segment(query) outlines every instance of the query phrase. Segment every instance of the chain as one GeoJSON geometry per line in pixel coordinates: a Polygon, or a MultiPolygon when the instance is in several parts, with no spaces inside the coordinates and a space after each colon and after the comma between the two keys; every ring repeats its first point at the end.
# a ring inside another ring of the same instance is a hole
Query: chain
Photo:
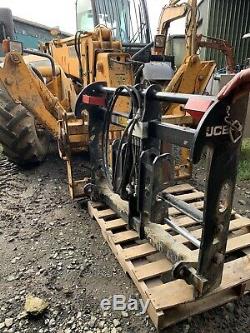
{"type": "Polygon", "coordinates": [[[224,119],[225,123],[229,126],[229,135],[231,140],[234,144],[238,142],[242,137],[243,135],[243,127],[241,123],[237,120],[232,120],[231,117],[230,111],[230,107],[228,107],[227,110],[227,115],[224,119]]]}

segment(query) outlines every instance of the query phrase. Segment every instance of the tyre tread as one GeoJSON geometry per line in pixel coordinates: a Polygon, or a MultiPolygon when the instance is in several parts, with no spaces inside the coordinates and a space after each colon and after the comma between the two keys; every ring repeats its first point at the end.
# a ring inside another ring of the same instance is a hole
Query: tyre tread
{"type": "Polygon", "coordinates": [[[41,139],[41,135],[38,136],[33,116],[29,113],[27,109],[20,104],[9,103],[4,106],[0,104],[0,142],[3,147],[3,152],[9,159],[17,164],[22,165],[36,164],[43,161],[47,153],[48,147],[47,143],[44,144],[44,140],[41,139]]]}

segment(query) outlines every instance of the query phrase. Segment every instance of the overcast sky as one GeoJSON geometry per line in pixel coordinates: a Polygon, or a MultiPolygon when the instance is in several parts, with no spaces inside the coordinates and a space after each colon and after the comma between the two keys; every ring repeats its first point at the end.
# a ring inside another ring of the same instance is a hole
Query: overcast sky
{"type": "MultiPolygon", "coordinates": [[[[7,0],[0,0],[0,7],[7,7],[11,9],[13,13],[13,15],[42,24],[52,27],[59,26],[61,30],[71,33],[73,33],[76,31],[75,14],[75,0],[7,0]]],[[[152,28],[152,32],[154,33],[157,25],[159,16],[162,6],[168,2],[168,0],[147,0],[148,4],[150,19],[152,28]]],[[[182,33],[182,31],[175,31],[175,33],[182,33]]]]}

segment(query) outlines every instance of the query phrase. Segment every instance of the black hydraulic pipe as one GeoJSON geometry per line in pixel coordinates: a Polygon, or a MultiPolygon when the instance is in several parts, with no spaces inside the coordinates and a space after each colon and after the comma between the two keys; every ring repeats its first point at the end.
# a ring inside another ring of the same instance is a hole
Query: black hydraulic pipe
{"type": "Polygon", "coordinates": [[[152,42],[148,44],[141,49],[133,55],[131,59],[134,60],[136,60],[136,58],[150,48],[154,45],[154,42],[152,42]]]}
{"type": "Polygon", "coordinates": [[[123,48],[124,47],[131,48],[143,48],[149,44],[141,43],[122,43],[123,48]]]}
{"type": "Polygon", "coordinates": [[[50,61],[52,69],[52,76],[55,77],[56,77],[56,71],[55,64],[54,60],[52,56],[46,53],[41,52],[28,49],[23,49],[23,52],[29,54],[35,55],[47,58],[50,61]]]}

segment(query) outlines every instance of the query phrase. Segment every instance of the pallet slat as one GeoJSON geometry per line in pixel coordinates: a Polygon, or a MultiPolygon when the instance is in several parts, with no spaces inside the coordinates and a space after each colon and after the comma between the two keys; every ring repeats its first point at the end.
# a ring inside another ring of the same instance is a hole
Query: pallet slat
{"type": "MultiPolygon", "coordinates": [[[[246,227],[250,226],[250,219],[246,218],[242,217],[244,218],[237,219],[230,222],[229,230],[230,232],[246,227]]],[[[186,238],[181,235],[177,235],[173,237],[175,240],[181,243],[185,243],[189,242],[186,238]]],[[[200,239],[202,235],[202,229],[198,229],[190,232],[192,235],[198,239],[200,239]]]]}
{"type": "Polygon", "coordinates": [[[250,233],[247,233],[228,240],[226,252],[229,253],[236,250],[242,249],[250,244],[250,233]]]}
{"type": "Polygon", "coordinates": [[[116,214],[112,209],[106,209],[104,210],[98,211],[98,217],[101,218],[105,218],[113,216],[117,215],[116,214]]]}
{"type": "Polygon", "coordinates": [[[130,259],[130,260],[139,258],[156,253],[157,251],[151,244],[147,243],[143,244],[137,245],[134,246],[123,250],[123,255],[126,260],[130,259]]]}
{"type": "Polygon", "coordinates": [[[139,238],[138,233],[132,230],[128,230],[126,231],[120,232],[116,234],[114,234],[112,238],[113,238],[114,244],[118,244],[130,241],[135,240],[139,238]]]}
{"type": "Polygon", "coordinates": [[[139,281],[148,279],[159,276],[162,274],[167,272],[172,269],[172,265],[167,259],[163,259],[150,263],[146,264],[140,267],[136,268],[134,272],[136,276],[139,281]]]}
{"type": "Polygon", "coordinates": [[[184,200],[182,201],[188,202],[194,200],[203,199],[204,197],[204,193],[202,192],[197,191],[197,192],[190,193],[177,195],[176,194],[176,198],[180,199],[178,200],[184,200]]]}
{"type": "Polygon", "coordinates": [[[113,230],[118,228],[125,227],[127,224],[123,219],[119,218],[120,219],[115,219],[110,221],[106,221],[105,224],[106,231],[107,230],[113,230]]]}
{"type": "MultiPolygon", "coordinates": [[[[250,233],[248,233],[246,234],[240,235],[236,237],[228,239],[227,243],[226,252],[227,254],[237,250],[244,249],[244,248],[249,246],[250,242],[250,233]]],[[[196,250],[192,251],[193,260],[197,260],[198,254],[199,254],[199,250],[196,250]]]]}
{"type": "Polygon", "coordinates": [[[170,187],[169,187],[164,191],[171,194],[175,194],[181,192],[185,192],[195,190],[193,186],[189,184],[180,184],[182,185],[177,185],[170,187]]]}
{"type": "MultiPolygon", "coordinates": [[[[192,219],[188,217],[183,217],[181,218],[172,218],[173,221],[179,226],[183,227],[187,227],[191,226],[196,225],[199,223],[197,222],[192,219]]],[[[171,230],[172,228],[169,226],[168,225],[164,225],[164,229],[167,231],[171,230]]]]}

